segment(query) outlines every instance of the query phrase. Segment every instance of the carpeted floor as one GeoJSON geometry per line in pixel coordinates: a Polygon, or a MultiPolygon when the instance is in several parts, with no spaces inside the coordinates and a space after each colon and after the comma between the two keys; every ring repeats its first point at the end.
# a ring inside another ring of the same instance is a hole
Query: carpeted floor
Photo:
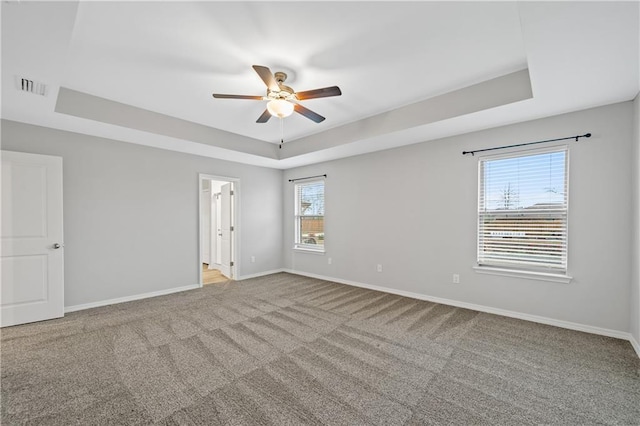
{"type": "Polygon", "coordinates": [[[283,273],[230,284],[226,287],[208,286],[198,290],[73,313],[62,319],[2,329],[2,424],[84,425],[113,424],[217,425],[266,424],[282,425],[323,424],[359,425],[472,424],[640,424],[640,361],[628,342],[292,275],[283,273]]]}

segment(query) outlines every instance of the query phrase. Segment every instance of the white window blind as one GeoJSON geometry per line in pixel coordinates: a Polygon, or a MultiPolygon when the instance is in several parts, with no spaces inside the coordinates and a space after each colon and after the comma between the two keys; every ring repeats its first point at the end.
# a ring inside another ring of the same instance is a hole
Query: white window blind
{"type": "Polygon", "coordinates": [[[506,157],[488,157],[479,161],[478,232],[478,264],[522,269],[567,272],[567,244],[568,236],[567,216],[568,202],[567,171],[568,157],[566,148],[506,157]]]}
{"type": "Polygon", "coordinates": [[[295,247],[303,249],[322,251],[324,250],[324,215],[325,211],[324,194],[324,181],[310,181],[312,182],[296,183],[295,188],[295,247]]]}

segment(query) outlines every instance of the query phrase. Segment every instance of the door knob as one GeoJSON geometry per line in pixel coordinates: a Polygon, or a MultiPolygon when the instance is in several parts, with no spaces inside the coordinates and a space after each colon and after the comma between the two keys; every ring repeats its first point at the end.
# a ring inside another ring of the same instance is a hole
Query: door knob
{"type": "Polygon", "coordinates": [[[53,244],[53,248],[56,249],[62,248],[60,247],[62,246],[58,243],[54,243],[56,244],[53,244]]]}

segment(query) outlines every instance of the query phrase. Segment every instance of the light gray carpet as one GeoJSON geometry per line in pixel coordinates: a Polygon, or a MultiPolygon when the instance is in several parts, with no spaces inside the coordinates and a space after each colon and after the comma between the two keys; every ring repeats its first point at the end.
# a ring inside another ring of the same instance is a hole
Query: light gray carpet
{"type": "Polygon", "coordinates": [[[202,289],[69,314],[63,319],[2,329],[2,424],[88,425],[101,424],[231,425],[252,424],[296,425],[309,424],[373,425],[456,424],[640,424],[640,362],[628,342],[287,274],[283,273],[230,284],[226,289],[210,285],[202,289]]]}

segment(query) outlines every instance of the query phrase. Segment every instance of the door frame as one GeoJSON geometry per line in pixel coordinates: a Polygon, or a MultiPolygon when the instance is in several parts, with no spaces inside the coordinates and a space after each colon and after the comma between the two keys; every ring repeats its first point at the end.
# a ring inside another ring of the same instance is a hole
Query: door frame
{"type": "Polygon", "coordinates": [[[198,281],[199,287],[203,287],[202,278],[202,230],[203,232],[202,203],[201,196],[203,189],[203,180],[223,181],[233,183],[232,223],[234,228],[231,239],[232,245],[231,253],[233,265],[231,268],[231,278],[235,280],[238,276],[240,252],[240,234],[241,230],[240,217],[240,179],[238,178],[214,175],[203,173],[198,173],[198,238],[197,261],[198,281]]]}

